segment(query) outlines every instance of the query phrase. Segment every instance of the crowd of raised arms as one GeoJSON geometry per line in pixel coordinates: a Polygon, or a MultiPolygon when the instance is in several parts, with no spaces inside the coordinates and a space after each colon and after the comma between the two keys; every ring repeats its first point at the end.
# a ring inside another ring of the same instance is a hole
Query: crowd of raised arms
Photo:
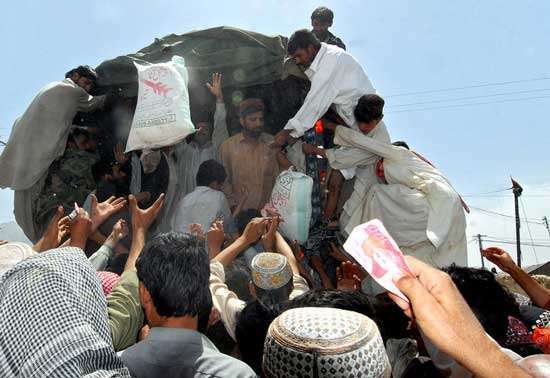
{"type": "Polygon", "coordinates": [[[71,126],[75,114],[108,106],[111,97],[88,95],[98,77],[92,68],[82,65],[66,73],[65,80],[47,85],[17,121],[0,159],[0,186],[15,190],[15,216],[34,245],[0,240],[0,377],[469,377],[550,377],[550,300],[547,278],[527,275],[504,250],[491,246],[483,255],[505,273],[467,267],[465,230],[467,206],[438,168],[405,142],[392,142],[384,120],[384,100],[376,92],[360,63],[345,50],[344,42],[329,31],[335,17],[330,9],[320,6],[311,15],[312,30],[298,30],[288,39],[287,54],[312,84],[299,110],[275,136],[264,131],[264,100],[246,97],[237,106],[241,131],[230,137],[227,126],[222,74],[213,73],[207,86],[216,112],[191,111],[196,132],[176,146],[125,153],[122,139],[114,148],[112,161],[97,159],[97,129],[71,126]],[[380,288],[342,246],[354,228],[372,219],[381,220],[402,251],[413,275],[395,275],[392,283],[404,294],[401,298],[380,288]],[[313,178],[308,239],[299,243],[282,230],[286,221],[271,203],[272,192],[280,173],[290,170],[313,178]],[[21,148],[22,140],[27,146],[42,145],[40,158],[29,148],[21,148]]]}

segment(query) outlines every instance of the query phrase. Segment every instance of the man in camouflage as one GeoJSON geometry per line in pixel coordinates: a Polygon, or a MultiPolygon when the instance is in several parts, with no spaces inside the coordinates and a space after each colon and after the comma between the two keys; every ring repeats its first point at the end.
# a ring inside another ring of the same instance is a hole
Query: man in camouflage
{"type": "Polygon", "coordinates": [[[90,192],[95,189],[96,185],[92,173],[91,167],[98,161],[99,157],[95,151],[96,145],[95,139],[88,132],[81,130],[72,133],[67,144],[67,148],[62,156],[54,161],[50,167],[49,173],[44,187],[37,201],[37,208],[36,219],[38,224],[47,224],[59,205],[64,206],[66,215],[71,212],[75,202],[82,205],[90,192]]]}

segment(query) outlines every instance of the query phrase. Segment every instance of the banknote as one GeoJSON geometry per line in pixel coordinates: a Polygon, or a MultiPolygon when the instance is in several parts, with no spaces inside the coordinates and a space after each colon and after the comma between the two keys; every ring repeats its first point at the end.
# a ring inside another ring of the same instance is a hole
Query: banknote
{"type": "Polygon", "coordinates": [[[378,284],[408,302],[406,296],[394,285],[393,278],[405,274],[413,275],[410,268],[407,264],[402,253],[396,243],[387,231],[381,221],[375,219],[355,227],[344,244],[343,247],[373,278],[378,284]]]}

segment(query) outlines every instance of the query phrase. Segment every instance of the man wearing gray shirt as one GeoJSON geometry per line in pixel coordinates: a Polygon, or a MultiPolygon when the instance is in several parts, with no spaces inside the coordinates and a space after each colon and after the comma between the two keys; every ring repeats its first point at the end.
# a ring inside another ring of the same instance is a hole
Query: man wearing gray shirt
{"type": "Polygon", "coordinates": [[[146,244],[136,263],[140,302],[150,329],[149,335],[143,340],[125,350],[120,356],[133,377],[256,377],[254,371],[246,364],[232,357],[222,354],[209,339],[197,330],[205,328],[212,306],[212,300],[209,290],[209,269],[208,256],[202,240],[193,235],[172,232],[158,235],[146,244]]]}

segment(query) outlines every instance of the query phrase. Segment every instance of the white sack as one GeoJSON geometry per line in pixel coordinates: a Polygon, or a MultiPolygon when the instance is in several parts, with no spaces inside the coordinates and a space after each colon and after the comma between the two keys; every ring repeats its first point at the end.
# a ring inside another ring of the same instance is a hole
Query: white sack
{"type": "Polygon", "coordinates": [[[171,61],[146,66],[134,63],[137,69],[139,86],[137,104],[126,146],[126,152],[147,148],[152,149],[173,145],[181,141],[190,134],[195,132],[195,128],[191,120],[189,105],[188,82],[188,77],[184,59],[178,56],[174,56],[171,61]]]}
{"type": "Polygon", "coordinates": [[[308,238],[309,228],[312,212],[311,197],[313,182],[312,178],[302,173],[288,170],[280,173],[273,188],[271,198],[271,203],[285,221],[280,224],[279,228],[281,232],[286,238],[304,243],[308,238]]]}

